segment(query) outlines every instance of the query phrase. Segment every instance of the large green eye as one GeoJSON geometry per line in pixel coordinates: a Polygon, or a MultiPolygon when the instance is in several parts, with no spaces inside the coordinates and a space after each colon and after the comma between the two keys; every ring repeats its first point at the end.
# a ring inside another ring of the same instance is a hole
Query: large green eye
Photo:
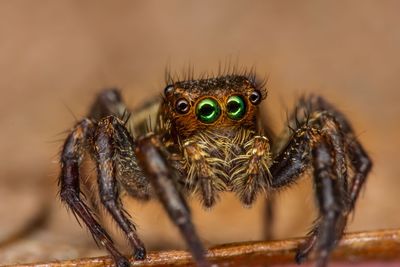
{"type": "Polygon", "coordinates": [[[197,104],[196,110],[196,114],[199,120],[204,123],[212,123],[217,120],[220,115],[221,111],[220,107],[216,100],[215,100],[211,98],[207,98],[202,100],[197,104]]]}
{"type": "Polygon", "coordinates": [[[228,98],[226,106],[227,110],[228,117],[234,120],[239,120],[243,118],[245,114],[246,110],[246,105],[242,97],[240,96],[235,95],[228,98]]]}

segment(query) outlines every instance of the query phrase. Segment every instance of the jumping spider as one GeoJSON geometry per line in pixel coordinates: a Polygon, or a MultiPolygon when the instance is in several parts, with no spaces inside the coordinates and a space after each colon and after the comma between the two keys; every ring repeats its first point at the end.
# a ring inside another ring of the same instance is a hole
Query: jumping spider
{"type": "Polygon", "coordinates": [[[296,257],[297,262],[302,262],[313,249],[318,267],[326,266],[331,252],[342,235],[350,212],[354,209],[355,203],[372,165],[368,156],[356,137],[346,117],[321,97],[313,96],[302,97],[295,111],[289,118],[289,128],[276,141],[262,125],[258,106],[266,97],[265,84],[256,81],[254,73],[229,73],[210,78],[175,80],[170,78],[163,97],[148,103],[130,117],[118,91],[113,89],[106,90],[98,96],[88,116],[77,123],[66,139],[61,156],[60,197],[78,218],[84,222],[97,242],[104,246],[112,256],[117,266],[129,266],[129,262],[115,247],[110,237],[96,219],[95,215],[81,196],[80,184],[85,184],[81,181],[80,166],[87,152],[97,166],[98,188],[101,202],[125,234],[133,249],[134,259],[141,260],[146,257],[146,251],[133,223],[125,213],[119,197],[123,190],[137,199],[144,200],[157,196],[171,219],[179,229],[198,266],[209,266],[203,246],[192,223],[189,209],[184,196],[197,192],[205,207],[212,207],[216,202],[219,193],[225,191],[234,192],[245,206],[251,205],[259,193],[268,195],[274,191],[293,185],[307,169],[312,168],[316,197],[319,209],[319,216],[306,242],[299,247],[296,257]],[[154,119],[154,126],[148,121],[151,115],[154,119]]]}

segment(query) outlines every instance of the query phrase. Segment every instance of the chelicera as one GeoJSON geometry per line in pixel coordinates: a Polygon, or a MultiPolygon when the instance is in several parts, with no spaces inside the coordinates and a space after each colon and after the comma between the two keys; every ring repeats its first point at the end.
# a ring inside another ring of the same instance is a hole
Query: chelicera
{"type": "MultiPolygon", "coordinates": [[[[255,75],[247,73],[232,73],[210,78],[177,80],[169,79],[162,97],[151,101],[139,109],[131,111],[126,107],[118,90],[108,89],[99,94],[87,117],[78,122],[67,137],[61,155],[60,198],[88,228],[96,241],[107,249],[114,259],[117,266],[129,266],[129,261],[115,247],[111,238],[97,220],[92,210],[81,196],[82,179],[80,169],[84,157],[87,153],[96,165],[100,201],[124,233],[131,245],[135,260],[145,260],[146,251],[133,223],[125,213],[120,198],[121,192],[125,191],[129,195],[140,200],[147,200],[156,196],[161,202],[170,218],[180,230],[198,266],[209,266],[204,248],[192,223],[190,211],[185,198],[193,193],[198,194],[204,207],[211,207],[216,204],[221,192],[233,192],[245,206],[250,206],[259,194],[268,195],[293,185],[307,170],[311,169],[319,211],[319,216],[306,242],[299,247],[296,257],[297,262],[303,262],[311,251],[315,252],[317,267],[326,266],[331,252],[343,234],[349,213],[353,211],[356,200],[372,165],[367,153],[357,139],[349,122],[343,114],[321,97],[311,95],[300,99],[296,109],[289,118],[288,127],[280,137],[274,138],[268,129],[262,126],[259,105],[268,95],[263,83],[257,82],[255,75]],[[149,117],[153,118],[150,124],[149,117]]],[[[92,207],[97,205],[93,200],[92,207]]]]}

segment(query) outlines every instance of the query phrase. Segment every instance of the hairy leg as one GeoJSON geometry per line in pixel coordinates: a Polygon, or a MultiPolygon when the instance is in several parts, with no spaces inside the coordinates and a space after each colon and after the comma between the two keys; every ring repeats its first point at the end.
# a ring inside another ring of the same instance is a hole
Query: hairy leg
{"type": "MultiPolygon", "coordinates": [[[[359,193],[365,181],[368,174],[372,167],[372,162],[362,145],[359,142],[356,137],[353,129],[343,113],[342,113],[320,96],[312,95],[308,97],[301,97],[298,110],[304,113],[309,113],[313,111],[323,110],[327,111],[334,116],[335,120],[340,126],[344,139],[345,146],[349,157],[351,165],[355,169],[355,174],[350,183],[350,197],[351,206],[353,209],[359,193]]],[[[299,114],[295,115],[299,117],[299,114]]]]}
{"type": "MultiPolygon", "coordinates": [[[[332,150],[327,139],[317,144],[316,144],[312,151],[314,175],[314,182],[316,186],[317,195],[321,219],[315,227],[313,231],[317,237],[316,251],[317,259],[317,266],[326,266],[330,251],[334,248],[339,238],[341,237],[344,225],[342,223],[347,215],[346,206],[342,203],[344,198],[346,198],[345,192],[342,191],[343,182],[342,184],[335,174],[334,168],[331,156],[331,150],[332,150]]],[[[301,260],[299,256],[297,260],[301,260]]]]}
{"type": "Polygon", "coordinates": [[[91,107],[88,117],[98,121],[110,115],[114,116],[124,121],[124,125],[132,135],[139,136],[153,130],[157,126],[156,124],[161,98],[158,96],[152,98],[148,101],[143,103],[138,107],[132,110],[129,109],[125,103],[118,89],[114,88],[105,89],[99,93],[91,107]],[[130,114],[134,114],[133,118],[130,114]]]}
{"type": "Polygon", "coordinates": [[[60,193],[60,198],[72,211],[75,216],[84,222],[92,234],[97,243],[101,244],[107,249],[114,259],[118,267],[124,267],[129,266],[129,261],[118,252],[114,245],[112,240],[108,234],[98,222],[93,214],[81,197],[80,190],[80,173],[79,169],[83,159],[84,153],[90,139],[93,135],[95,128],[95,123],[88,119],[84,119],[76,125],[68,137],[64,145],[61,156],[61,174],[59,179],[60,193]]]}
{"type": "Polygon", "coordinates": [[[117,179],[136,197],[144,198],[148,198],[150,186],[137,164],[134,152],[134,141],[123,125],[123,122],[114,116],[109,116],[99,121],[98,126],[94,135],[94,158],[96,159],[98,175],[98,181],[101,201],[117,223],[124,232],[134,250],[135,259],[141,260],[145,258],[146,252],[142,242],[137,235],[135,227],[124,211],[119,196],[119,189],[117,179]]]}
{"type": "MultiPolygon", "coordinates": [[[[350,188],[352,188],[358,173],[365,178],[368,172],[354,166],[357,161],[345,159],[347,154],[351,158],[355,151],[354,147],[360,148],[361,146],[353,135],[350,127],[346,128],[349,124],[342,114],[325,106],[315,105],[311,99],[300,104],[300,108],[304,108],[307,113],[302,120],[298,118],[298,108],[292,118],[295,122],[294,132],[289,141],[275,158],[270,170],[273,178],[272,183],[272,188],[279,188],[293,183],[311,164],[314,168],[314,180],[321,217],[312,231],[307,242],[300,247],[296,258],[298,262],[303,261],[316,243],[317,262],[318,266],[325,266],[330,252],[340,238],[345,227],[347,215],[352,209],[354,202],[351,198],[351,190],[348,185],[347,166],[355,167],[356,173],[350,188]]],[[[358,187],[362,187],[359,182],[358,187]]]]}
{"type": "Polygon", "coordinates": [[[204,207],[212,207],[216,202],[218,198],[218,191],[222,190],[223,186],[221,183],[217,183],[222,179],[219,179],[218,174],[220,174],[221,162],[220,160],[211,157],[207,150],[198,143],[200,142],[193,141],[183,143],[184,159],[188,162],[190,167],[188,172],[187,179],[187,183],[191,186],[195,188],[197,185],[204,207]]]}
{"type": "Polygon", "coordinates": [[[271,180],[271,175],[268,168],[271,165],[272,159],[270,152],[270,147],[268,138],[265,136],[255,136],[244,145],[245,153],[236,157],[232,161],[233,166],[231,173],[232,185],[239,198],[244,205],[251,205],[254,201],[258,193],[263,192],[265,193],[269,191],[271,180]]]}
{"type": "Polygon", "coordinates": [[[178,174],[176,170],[172,168],[168,161],[168,153],[164,150],[160,140],[156,135],[150,134],[138,141],[136,152],[140,165],[149,179],[160,201],[164,207],[173,223],[178,227],[186,242],[198,266],[205,267],[209,265],[205,257],[206,253],[193,225],[189,208],[183,196],[177,187],[178,174]]]}
{"type": "MultiPolygon", "coordinates": [[[[93,121],[98,122],[102,119],[108,116],[114,116],[124,121],[128,121],[130,117],[130,114],[124,102],[119,90],[116,88],[109,88],[107,89],[103,89],[96,97],[89,110],[87,117],[93,121]]],[[[103,217],[101,216],[102,212],[101,205],[101,200],[98,194],[94,194],[93,191],[98,191],[97,184],[98,184],[95,179],[81,179],[81,188],[83,192],[87,197],[88,203],[95,213],[99,215],[99,221],[101,222],[103,217]]],[[[84,168],[84,172],[87,170],[84,168]]]]}
{"type": "Polygon", "coordinates": [[[93,119],[97,121],[108,116],[112,115],[120,119],[127,115],[128,110],[126,106],[123,102],[122,97],[118,89],[114,88],[105,89],[98,94],[89,112],[88,117],[93,119]]]}
{"type": "MultiPolygon", "coordinates": [[[[86,148],[97,162],[98,176],[98,181],[100,193],[100,199],[108,211],[127,236],[134,250],[134,255],[136,259],[144,259],[146,253],[143,244],[137,236],[134,226],[124,211],[119,198],[119,188],[116,182],[116,175],[124,187],[126,187],[129,194],[140,199],[148,199],[150,186],[143,174],[142,174],[135,161],[133,141],[131,136],[125,128],[123,124],[117,117],[123,120],[129,119],[129,115],[118,90],[116,89],[108,89],[101,92],[97,97],[89,113],[90,118],[81,122],[90,122],[90,128],[82,138],[74,138],[83,132],[83,127],[77,126],[70,135],[64,147],[63,155],[74,153],[75,160],[79,159],[79,163],[75,165],[78,170],[86,148]],[[73,143],[73,148],[69,148],[71,143],[73,143]],[[99,125],[95,121],[100,121],[99,125]],[[115,159],[111,163],[110,159],[115,159]],[[100,150],[93,149],[98,147],[100,150]]],[[[78,217],[82,218],[88,226],[96,240],[105,245],[117,262],[123,265],[127,265],[127,260],[121,256],[112,243],[111,239],[106,232],[92,215],[91,216],[95,223],[89,222],[84,213],[80,212],[74,212],[78,217]],[[99,234],[103,231],[103,235],[99,234]]],[[[90,201],[95,211],[99,211],[97,207],[96,199],[98,199],[94,194],[90,194],[90,201]]],[[[80,193],[79,185],[79,171],[74,179],[77,186],[76,192],[80,193]]],[[[89,214],[93,214],[85,203],[81,202],[89,214]]],[[[66,179],[62,173],[61,182],[66,179]]],[[[91,185],[83,183],[85,186],[91,185]]],[[[62,165],[64,161],[62,158],[62,165]]],[[[62,197],[64,201],[68,202],[62,197]]]]}

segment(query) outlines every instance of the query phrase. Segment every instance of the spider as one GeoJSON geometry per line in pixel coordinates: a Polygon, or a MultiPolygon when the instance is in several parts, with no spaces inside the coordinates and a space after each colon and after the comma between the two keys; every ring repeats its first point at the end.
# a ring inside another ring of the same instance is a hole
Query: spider
{"type": "Polygon", "coordinates": [[[294,112],[288,117],[288,126],[280,138],[274,138],[268,128],[262,125],[258,107],[267,95],[265,83],[259,81],[253,72],[230,72],[211,77],[177,79],[169,78],[162,97],[148,103],[136,111],[128,112],[118,89],[108,89],[99,94],[87,117],[76,123],[66,139],[61,153],[60,198],[75,215],[84,222],[96,241],[107,249],[118,267],[130,266],[129,260],[115,248],[111,238],[97,220],[95,202],[91,207],[82,196],[81,189],[83,183],[79,167],[87,153],[96,165],[99,196],[102,204],[122,230],[133,249],[133,255],[136,260],[143,260],[146,256],[146,250],[138,235],[134,224],[124,210],[119,196],[123,192],[142,201],[157,196],[170,218],[180,231],[197,265],[202,267],[210,266],[206,258],[206,252],[192,223],[190,211],[185,198],[195,192],[200,198],[204,207],[210,208],[217,202],[220,192],[234,192],[245,206],[250,206],[259,194],[269,195],[294,184],[307,170],[311,169],[319,211],[319,215],[305,242],[299,246],[295,259],[299,263],[305,260],[311,252],[315,252],[316,266],[322,267],[327,265],[330,254],[343,234],[349,213],[353,211],[358,195],[372,166],[371,160],[357,139],[346,117],[334,107],[321,97],[313,95],[301,97],[294,112]]]}

